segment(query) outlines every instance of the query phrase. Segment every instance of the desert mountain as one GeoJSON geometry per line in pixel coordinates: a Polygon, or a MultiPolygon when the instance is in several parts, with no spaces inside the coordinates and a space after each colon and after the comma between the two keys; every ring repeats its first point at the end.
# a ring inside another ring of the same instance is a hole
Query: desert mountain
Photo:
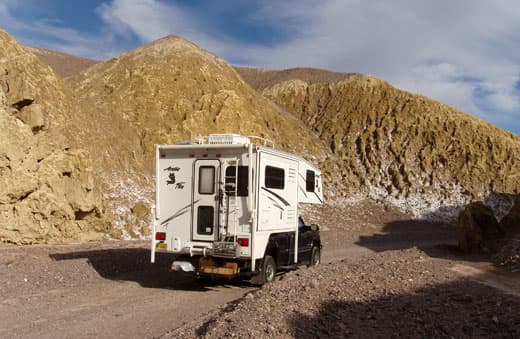
{"type": "MultiPolygon", "coordinates": [[[[518,137],[450,107],[421,96],[401,91],[378,79],[362,75],[339,73],[305,68],[281,71],[233,68],[217,57],[178,37],[166,37],[104,62],[95,63],[81,73],[63,80],[34,56],[4,33],[1,37],[1,105],[2,123],[0,157],[0,179],[9,190],[0,196],[1,219],[3,224],[15,225],[1,230],[3,242],[44,242],[71,239],[78,233],[100,234],[103,209],[111,226],[108,231],[114,237],[137,237],[149,233],[149,212],[153,202],[154,180],[154,144],[173,143],[212,133],[236,133],[261,136],[274,140],[276,146],[305,156],[324,170],[327,195],[331,202],[368,197],[393,203],[417,214],[438,211],[451,211],[471,200],[495,197],[503,193],[518,193],[520,141],[518,137]],[[54,203],[32,202],[43,191],[54,196],[41,201],[55,201],[61,209],[49,209],[54,203]],[[98,225],[88,229],[87,224],[98,225]]],[[[45,63],[57,56],[33,49],[45,63]]],[[[69,59],[71,65],[79,60],[69,59]]]]}
{"type": "Polygon", "coordinates": [[[97,63],[99,61],[79,57],[64,53],[38,47],[28,46],[23,46],[27,51],[35,55],[45,64],[49,65],[56,73],[62,77],[66,77],[79,74],[81,72],[97,63]]]}
{"type": "Polygon", "coordinates": [[[243,135],[255,135],[271,139],[279,147],[310,155],[310,160],[317,161],[325,156],[327,149],[300,120],[289,114],[283,112],[243,81],[233,68],[217,57],[178,37],[169,36],[102,63],[98,63],[78,76],[67,80],[74,93],[81,113],[71,116],[71,127],[68,132],[68,137],[75,147],[88,149],[93,156],[96,179],[100,180],[109,212],[113,211],[112,220],[123,228],[123,236],[135,236],[149,233],[149,217],[143,217],[152,205],[154,185],[154,144],[173,143],[212,133],[239,133],[243,135]]]}
{"type": "Polygon", "coordinates": [[[497,193],[519,194],[520,188],[520,137],[495,127],[484,121],[422,96],[406,92],[393,87],[386,82],[369,76],[356,75],[338,82],[310,84],[301,80],[291,80],[274,85],[264,90],[264,95],[305,122],[341,161],[322,162],[321,167],[337,174],[338,182],[343,188],[338,194],[348,197],[363,193],[370,197],[389,201],[415,212],[436,210],[449,212],[451,207],[460,206],[471,200],[488,198],[490,205],[497,193]]]}
{"type": "Polygon", "coordinates": [[[243,67],[235,67],[235,69],[243,79],[255,89],[261,92],[267,88],[286,81],[293,80],[301,80],[309,84],[322,83],[333,83],[341,81],[357,74],[354,73],[346,73],[334,72],[326,70],[313,68],[294,68],[282,70],[259,69],[243,67]]]}
{"type": "Polygon", "coordinates": [[[33,54],[29,53],[4,32],[0,30],[0,187],[0,243],[24,243],[59,242],[65,240],[77,240],[100,239],[104,230],[101,200],[92,172],[89,154],[84,150],[70,148],[62,134],[67,124],[67,117],[73,108],[72,104],[62,82],[49,67],[41,63],[33,54]]]}

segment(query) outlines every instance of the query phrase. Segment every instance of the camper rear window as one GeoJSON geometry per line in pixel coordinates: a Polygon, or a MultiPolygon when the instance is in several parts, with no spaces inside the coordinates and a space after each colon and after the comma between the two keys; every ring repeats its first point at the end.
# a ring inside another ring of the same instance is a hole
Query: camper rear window
{"type": "Polygon", "coordinates": [[[265,171],[265,185],[267,188],[280,189],[284,189],[284,170],[281,168],[274,167],[270,166],[266,166],[265,171]]]}
{"type": "MultiPolygon", "coordinates": [[[[238,166],[237,196],[241,196],[243,197],[248,196],[248,166],[238,166]]],[[[230,166],[226,168],[225,189],[227,195],[233,195],[235,191],[234,187],[235,183],[236,166],[230,166]]]]}
{"type": "Polygon", "coordinates": [[[306,173],[306,191],[309,192],[314,192],[315,190],[315,172],[311,170],[307,170],[306,173]]]}
{"type": "Polygon", "coordinates": [[[215,167],[211,166],[201,166],[199,169],[199,194],[214,194],[215,182],[215,167]]]}

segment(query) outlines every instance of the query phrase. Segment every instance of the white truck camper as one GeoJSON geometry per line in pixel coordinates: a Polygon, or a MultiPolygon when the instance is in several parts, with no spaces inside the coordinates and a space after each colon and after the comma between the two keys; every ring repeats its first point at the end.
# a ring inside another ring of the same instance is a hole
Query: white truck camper
{"type": "Polygon", "coordinates": [[[235,134],[212,134],[195,140],[174,145],[156,145],[156,206],[153,215],[151,262],[155,262],[156,252],[174,253],[174,260],[170,269],[194,272],[199,275],[217,275],[229,277],[249,274],[253,283],[262,284],[273,280],[277,268],[301,264],[316,265],[320,262],[321,244],[317,225],[306,226],[298,213],[298,203],[321,204],[323,200],[321,172],[300,157],[275,149],[273,143],[263,138],[242,136],[235,134]]]}

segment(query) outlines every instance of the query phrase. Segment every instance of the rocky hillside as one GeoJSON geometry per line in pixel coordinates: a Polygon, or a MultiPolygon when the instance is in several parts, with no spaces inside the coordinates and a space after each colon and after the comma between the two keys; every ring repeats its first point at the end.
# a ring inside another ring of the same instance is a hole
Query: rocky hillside
{"type": "Polygon", "coordinates": [[[78,60],[50,51],[20,46],[6,34],[1,33],[0,69],[2,129],[0,140],[0,180],[8,189],[0,195],[1,223],[12,225],[2,230],[2,242],[42,242],[69,239],[104,230],[114,237],[130,238],[149,235],[149,210],[153,202],[154,178],[154,143],[173,143],[211,133],[236,133],[261,136],[274,140],[276,146],[305,156],[324,170],[327,198],[333,202],[369,197],[390,202],[414,213],[449,212],[473,199],[482,199],[498,193],[518,193],[520,141],[518,137],[428,98],[401,91],[380,80],[371,77],[301,68],[279,72],[275,71],[233,68],[217,57],[179,37],[169,36],[104,62],[78,64],[78,60]],[[70,71],[62,70],[64,76],[90,65],[82,74],[63,79],[40,61],[30,51],[58,69],[60,64],[74,65],[70,71]],[[33,202],[42,191],[51,196],[33,202]],[[105,229],[103,210],[110,225],[105,229]],[[263,95],[253,88],[263,89],[263,95]]]}
{"type": "Polygon", "coordinates": [[[41,63],[33,54],[29,53],[4,32],[0,30],[0,187],[0,243],[12,243],[19,244],[60,242],[64,240],[81,241],[91,239],[100,239],[104,230],[103,211],[99,191],[92,173],[90,155],[84,150],[70,148],[62,133],[67,127],[67,117],[73,108],[62,82],[49,67],[41,63]]]}
{"type": "MultiPolygon", "coordinates": [[[[319,136],[326,149],[313,151],[320,153],[327,182],[331,182],[328,198],[333,200],[354,199],[367,196],[388,201],[416,214],[456,215],[454,208],[476,199],[486,199],[486,203],[503,209],[496,214],[503,217],[513,201],[500,193],[517,193],[516,176],[518,172],[518,137],[493,127],[482,121],[424,97],[401,91],[378,79],[351,73],[341,73],[309,68],[296,68],[281,71],[235,67],[236,71],[244,81],[288,112],[284,117],[290,120],[294,114],[319,136]]],[[[110,112],[94,120],[100,121],[106,118],[105,124],[94,128],[104,128],[121,107],[124,112],[126,122],[114,124],[127,129],[128,121],[135,121],[140,127],[130,134],[149,141],[133,140],[132,144],[151,144],[150,139],[170,142],[232,125],[226,123],[218,125],[214,113],[222,103],[224,97],[227,106],[245,108],[221,90],[231,91],[239,97],[256,97],[250,104],[259,115],[276,116],[277,111],[251,91],[223,61],[179,38],[169,37],[94,67],[76,80],[70,81],[87,108],[85,116],[96,116],[99,112],[89,112],[93,109],[110,112]],[[159,123],[155,117],[168,117],[172,128],[156,127],[159,123]],[[213,106],[209,115],[190,113],[209,109],[199,105],[208,105],[208,99],[213,106]],[[202,130],[197,128],[206,119],[215,123],[202,130]],[[181,60],[194,51],[199,61],[181,60]],[[229,79],[222,83],[209,81],[208,74],[217,75],[214,79],[229,79]],[[206,66],[215,64],[212,60],[217,60],[223,66],[217,69],[206,66]],[[179,47],[174,51],[169,46],[176,40],[179,47]],[[136,112],[145,111],[144,107],[150,108],[145,115],[136,112]],[[175,95],[164,95],[170,88],[175,95]],[[155,79],[160,79],[161,85],[154,84],[155,79]],[[172,54],[181,56],[171,61],[172,54]],[[93,100],[100,104],[92,107],[93,100]],[[160,55],[170,55],[161,59],[160,55]]],[[[273,127],[272,118],[263,119],[268,132],[273,127]]],[[[118,143],[120,132],[113,132],[113,143],[118,143]]],[[[133,152],[151,155],[150,150],[138,149],[133,152]]],[[[92,145],[92,139],[78,138],[88,145],[92,145]]],[[[273,138],[285,138],[284,132],[273,138]]],[[[290,142],[283,142],[284,146],[291,148],[290,142]]],[[[75,60],[69,59],[67,63],[73,64],[75,60]]],[[[287,140],[295,140],[291,134],[287,140]]],[[[60,68],[58,61],[54,67],[60,68]]]]}
{"type": "Polygon", "coordinates": [[[378,199],[384,199],[418,214],[434,211],[441,212],[451,212],[450,207],[456,207],[475,199],[483,199],[497,193],[518,193],[520,189],[520,137],[495,127],[481,120],[430,99],[394,88],[386,82],[372,77],[357,75],[335,83],[309,83],[299,80],[291,80],[277,84],[264,90],[264,95],[298,117],[314,131],[340,161],[326,161],[320,165],[327,171],[335,174],[336,180],[331,186],[340,188],[335,193],[336,197],[342,196],[346,198],[362,194],[378,199]]]}
{"type": "Polygon", "coordinates": [[[321,69],[309,68],[294,68],[283,70],[260,69],[243,67],[235,67],[235,69],[243,79],[255,89],[261,92],[267,88],[286,81],[293,80],[301,80],[307,82],[308,84],[321,83],[333,83],[341,81],[357,74],[354,73],[346,73],[334,72],[321,69]]]}
{"type": "Polygon", "coordinates": [[[135,209],[144,212],[152,206],[154,185],[154,143],[173,143],[212,133],[239,133],[243,135],[258,135],[274,140],[277,147],[292,150],[300,154],[308,154],[314,162],[324,158],[327,150],[302,122],[291,115],[283,112],[244,82],[233,69],[221,59],[178,37],[169,36],[102,63],[98,63],[77,77],[66,80],[74,92],[81,114],[71,116],[71,127],[67,133],[75,146],[88,149],[94,156],[95,174],[102,184],[103,192],[117,229],[123,229],[123,236],[146,235],[149,230],[149,219],[146,213],[134,214],[135,209]]]}
{"type": "Polygon", "coordinates": [[[62,77],[67,77],[78,74],[97,63],[98,61],[79,57],[64,53],[54,51],[43,48],[30,46],[24,46],[27,51],[35,55],[45,64],[49,65],[56,73],[62,77]]]}

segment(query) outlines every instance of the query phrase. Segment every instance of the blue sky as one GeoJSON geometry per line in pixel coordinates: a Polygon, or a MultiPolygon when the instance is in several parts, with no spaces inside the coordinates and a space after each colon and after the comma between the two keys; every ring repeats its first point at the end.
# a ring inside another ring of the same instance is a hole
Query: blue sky
{"type": "Polygon", "coordinates": [[[301,66],[315,67],[345,72],[359,72],[377,76],[402,89],[426,95],[484,119],[500,127],[520,134],[520,5],[517,0],[395,0],[391,1],[361,0],[249,0],[169,0],[87,0],[77,1],[55,0],[0,0],[0,26],[22,43],[44,47],[86,57],[103,60],[169,34],[179,35],[218,55],[232,64],[277,69],[301,66]]]}

